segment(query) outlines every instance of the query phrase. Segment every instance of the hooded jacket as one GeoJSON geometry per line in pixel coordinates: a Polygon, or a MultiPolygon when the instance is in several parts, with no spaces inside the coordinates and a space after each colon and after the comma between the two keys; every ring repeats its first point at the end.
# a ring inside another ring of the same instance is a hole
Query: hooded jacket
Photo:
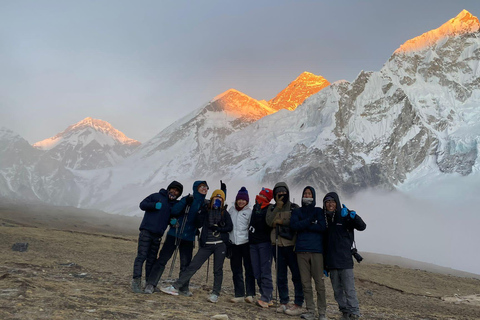
{"type": "Polygon", "coordinates": [[[342,205],[336,192],[331,192],[326,194],[323,200],[324,209],[326,208],[325,203],[325,199],[328,197],[332,197],[336,203],[336,208],[335,212],[329,212],[325,211],[327,226],[326,249],[326,254],[325,265],[327,269],[352,269],[354,265],[351,250],[354,238],[354,229],[361,231],[366,230],[366,224],[357,213],[353,219],[348,215],[345,217],[341,217],[341,213],[342,205]]]}
{"type": "Polygon", "coordinates": [[[324,213],[322,208],[316,207],[316,194],[313,187],[308,186],[302,191],[302,196],[306,189],[308,189],[312,192],[313,198],[313,202],[308,205],[304,205],[302,200],[302,207],[295,209],[292,213],[290,223],[290,227],[297,232],[297,235],[295,247],[295,252],[304,252],[323,253],[323,243],[324,233],[326,229],[326,222],[324,213]]]}
{"type": "Polygon", "coordinates": [[[167,190],[162,188],[158,193],[154,193],[145,198],[139,205],[141,210],[145,211],[145,213],[140,226],[139,230],[146,230],[153,233],[159,235],[157,236],[162,237],[169,223],[172,205],[173,206],[179,201],[175,200],[170,200],[168,194],[167,190]],[[161,202],[161,208],[156,210],[156,203],[161,202]]]}
{"type": "Polygon", "coordinates": [[[209,208],[206,206],[204,206],[199,214],[196,218],[196,227],[203,227],[199,238],[200,248],[205,246],[209,236],[209,229],[211,222],[210,215],[215,215],[220,216],[220,221],[217,223],[218,227],[216,231],[218,231],[221,239],[225,244],[229,244],[229,233],[233,228],[233,224],[230,215],[227,210],[223,207],[218,209],[209,208]]]}
{"type": "Polygon", "coordinates": [[[177,217],[178,221],[177,228],[172,227],[168,232],[168,235],[180,238],[183,240],[194,241],[197,229],[195,223],[195,219],[199,212],[205,205],[205,196],[198,192],[198,186],[201,184],[205,184],[207,185],[206,181],[195,181],[193,185],[193,202],[189,208],[188,213],[186,212],[187,206],[187,197],[191,195],[189,195],[184,197],[176,204],[172,207],[171,214],[172,216],[177,217]],[[184,219],[187,219],[182,233],[180,234],[182,224],[184,219]]]}
{"type": "Polygon", "coordinates": [[[272,230],[270,226],[267,225],[266,220],[266,216],[268,207],[261,208],[262,204],[257,202],[253,207],[249,225],[249,232],[248,239],[250,244],[258,244],[267,242],[271,242],[270,235],[272,230]]]}
{"type": "MultiPolygon", "coordinates": [[[[282,224],[278,227],[282,228],[286,227],[289,228],[291,215],[292,210],[298,208],[298,205],[294,203],[291,203],[289,199],[290,195],[289,189],[286,183],[282,182],[278,182],[275,186],[273,190],[273,199],[277,202],[277,197],[278,189],[282,187],[286,189],[287,193],[283,200],[284,204],[282,208],[279,208],[276,204],[268,206],[266,217],[266,221],[269,226],[273,228],[270,235],[272,244],[275,244],[276,238],[276,228],[273,227],[274,222],[278,219],[282,219],[282,224]]],[[[295,243],[295,237],[291,240],[280,236],[278,238],[278,245],[282,247],[289,246],[293,246],[295,243]]]]}

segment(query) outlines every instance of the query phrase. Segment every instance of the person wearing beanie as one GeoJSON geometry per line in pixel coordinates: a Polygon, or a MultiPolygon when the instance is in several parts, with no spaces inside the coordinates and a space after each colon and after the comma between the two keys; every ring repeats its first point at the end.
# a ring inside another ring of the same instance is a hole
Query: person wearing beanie
{"type": "Polygon", "coordinates": [[[214,257],[214,278],[213,289],[207,300],[213,303],[216,303],[220,294],[223,280],[223,266],[226,253],[227,244],[229,240],[229,233],[233,228],[233,224],[230,216],[224,205],[225,201],[225,194],[223,190],[218,189],[212,193],[209,204],[203,207],[196,220],[196,227],[203,227],[199,238],[200,248],[188,267],[172,285],[161,289],[162,292],[173,295],[178,295],[180,290],[202,266],[212,254],[214,257]]]}
{"type": "Polygon", "coordinates": [[[255,279],[253,273],[250,255],[250,246],[248,240],[248,231],[250,219],[252,212],[249,206],[249,195],[246,187],[241,187],[237,194],[234,205],[229,209],[229,213],[232,219],[233,225],[233,230],[229,233],[230,243],[229,249],[230,261],[234,287],[234,296],[230,301],[235,303],[244,301],[250,303],[254,303],[255,291],[255,279]],[[244,282],[243,269],[245,270],[245,280],[244,282]]]}
{"type": "Polygon", "coordinates": [[[271,305],[273,288],[272,275],[272,251],[270,239],[271,228],[267,225],[266,220],[267,209],[273,197],[273,191],[267,188],[263,188],[256,197],[252,212],[248,230],[248,238],[250,246],[250,251],[251,261],[254,277],[256,280],[261,296],[255,303],[262,308],[267,308],[271,305]]]}
{"type": "Polygon", "coordinates": [[[141,282],[143,266],[145,262],[145,274],[147,279],[149,277],[157,256],[161,239],[168,225],[172,206],[178,202],[177,199],[183,192],[183,185],[177,181],[173,181],[169,185],[166,190],[162,188],[158,193],[151,194],[142,201],[139,206],[145,213],[139,229],[140,231],[138,242],[137,255],[134,262],[133,275],[131,286],[133,292],[138,293],[142,293],[141,282]]]}
{"type": "Polygon", "coordinates": [[[269,206],[266,217],[266,221],[269,226],[273,228],[271,235],[272,248],[276,262],[277,284],[280,301],[280,305],[277,309],[277,312],[282,312],[289,315],[297,316],[307,311],[303,308],[304,297],[299,269],[296,255],[294,251],[295,241],[295,235],[293,231],[290,227],[290,222],[292,211],[299,207],[297,204],[290,202],[290,195],[288,185],[283,182],[278,182],[273,189],[273,196],[275,204],[269,206]],[[289,302],[288,273],[288,268],[291,271],[294,288],[294,304],[287,308],[289,302]],[[278,256],[275,255],[278,251],[278,256]]]}
{"type": "Polygon", "coordinates": [[[327,320],[326,313],[327,306],[324,279],[323,239],[326,228],[326,222],[324,213],[322,208],[316,207],[316,193],[313,187],[308,186],[304,188],[302,195],[302,206],[293,211],[290,222],[290,227],[295,231],[297,235],[295,247],[306,305],[307,312],[301,316],[305,319],[312,319],[327,320]],[[312,277],[314,281],[317,300],[318,312],[318,319],[315,314],[316,312],[312,282],[312,277]]]}
{"type": "Polygon", "coordinates": [[[354,230],[362,231],[366,229],[366,224],[358,214],[354,211],[341,204],[338,194],[334,192],[330,192],[325,195],[323,202],[326,219],[327,232],[326,237],[326,251],[325,268],[330,274],[330,278],[334,293],[334,297],[338,304],[340,312],[342,312],[342,320],[353,319],[359,319],[360,315],[359,304],[354,284],[353,261],[351,248],[354,247],[354,230]]]}
{"type": "MultiPolygon", "coordinates": [[[[145,293],[150,294],[154,293],[168,262],[177,248],[180,254],[180,276],[186,269],[192,259],[195,237],[197,230],[195,220],[199,213],[205,205],[205,197],[208,191],[208,185],[206,181],[195,181],[193,184],[193,195],[189,194],[181,199],[178,203],[173,206],[171,212],[170,227],[165,241],[159,255],[152,268],[151,273],[146,282],[145,293]]],[[[189,290],[189,282],[186,282],[180,290],[180,294],[187,296],[193,295],[189,290]]]]}

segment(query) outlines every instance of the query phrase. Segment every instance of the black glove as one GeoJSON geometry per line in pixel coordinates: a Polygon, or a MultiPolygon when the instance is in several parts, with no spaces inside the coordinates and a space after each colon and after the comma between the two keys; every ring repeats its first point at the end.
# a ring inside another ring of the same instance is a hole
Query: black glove
{"type": "Polygon", "coordinates": [[[194,201],[193,195],[189,194],[188,194],[186,198],[186,203],[189,207],[190,206],[193,204],[193,199],[194,201]]]}
{"type": "Polygon", "coordinates": [[[227,188],[225,182],[224,184],[222,180],[220,180],[221,189],[225,194],[226,197],[227,188]]]}

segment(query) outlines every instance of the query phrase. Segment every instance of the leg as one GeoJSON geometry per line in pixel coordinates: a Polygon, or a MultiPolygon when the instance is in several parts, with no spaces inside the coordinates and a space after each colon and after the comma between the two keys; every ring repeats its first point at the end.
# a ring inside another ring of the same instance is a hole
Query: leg
{"type": "Polygon", "coordinates": [[[175,237],[167,235],[166,239],[161,250],[158,258],[155,262],[150,272],[150,275],[147,280],[147,285],[149,284],[156,287],[165,269],[166,264],[170,259],[174,252],[176,247],[175,244],[175,237]]]}
{"type": "Polygon", "coordinates": [[[304,302],[304,297],[301,279],[300,273],[299,269],[296,255],[294,251],[294,246],[285,247],[285,254],[286,260],[292,275],[292,281],[294,285],[295,297],[295,305],[302,306],[304,302]]]}
{"type": "Polygon", "coordinates": [[[133,277],[134,279],[139,278],[141,278],[142,274],[143,265],[145,261],[147,258],[150,246],[151,239],[150,234],[151,233],[145,230],[141,230],[139,235],[137,251],[137,256],[135,259],[134,264],[133,277]]]}
{"type": "Polygon", "coordinates": [[[346,298],[344,294],[344,290],[343,285],[341,280],[340,269],[334,269],[330,270],[330,277],[334,294],[335,299],[337,302],[339,306],[339,310],[343,313],[348,313],[346,298]]]}
{"type": "MultiPolygon", "coordinates": [[[[187,269],[192,260],[194,242],[190,241],[182,240],[179,250],[180,256],[180,268],[179,277],[181,276],[183,272],[187,269]]],[[[189,279],[179,290],[184,292],[188,292],[189,290],[189,281],[190,283],[189,279]]]]}
{"type": "Polygon", "coordinates": [[[230,263],[234,288],[235,297],[245,297],[245,287],[243,275],[242,262],[242,250],[241,246],[236,245],[232,245],[231,249],[232,251],[232,255],[230,259],[230,263]]]}
{"type": "Polygon", "coordinates": [[[156,236],[152,237],[150,247],[148,252],[145,267],[145,271],[147,280],[149,276],[154,264],[157,259],[159,249],[161,240],[161,236],[156,234],[154,235],[156,236]]]}
{"type": "Polygon", "coordinates": [[[177,289],[182,288],[201,267],[208,258],[213,252],[212,245],[206,245],[205,247],[201,247],[189,265],[173,285],[177,289]]]}
{"type": "Polygon", "coordinates": [[[243,261],[245,272],[245,281],[246,295],[254,297],[256,293],[255,292],[255,278],[253,274],[253,272],[250,253],[250,246],[248,243],[241,245],[242,249],[242,253],[243,261]]]}
{"type": "Polygon", "coordinates": [[[222,243],[214,245],[214,281],[212,293],[217,295],[218,296],[220,295],[222,283],[223,281],[223,266],[225,258],[226,252],[226,247],[225,243],[222,243]]]}
{"type": "Polygon", "coordinates": [[[345,294],[346,298],[347,309],[350,314],[360,315],[359,306],[355,288],[354,277],[353,269],[343,269],[340,271],[342,275],[341,279],[345,294]]]}
{"type": "Polygon", "coordinates": [[[327,309],[326,300],[326,295],[324,279],[323,274],[323,255],[320,253],[314,253],[312,257],[312,275],[314,280],[316,293],[317,293],[317,306],[319,315],[326,315],[326,307],[327,309]]]}
{"type": "Polygon", "coordinates": [[[270,243],[266,242],[266,243],[259,244],[259,248],[260,260],[259,258],[260,268],[261,272],[260,273],[261,291],[262,297],[261,295],[261,300],[265,302],[270,302],[272,299],[273,288],[272,273],[272,252],[270,243]]]}
{"type": "Polygon", "coordinates": [[[272,246],[273,254],[276,260],[276,267],[277,279],[276,279],[279,295],[281,305],[282,304],[286,304],[289,302],[288,279],[288,275],[287,264],[285,255],[286,251],[285,247],[278,247],[278,257],[275,257],[275,246],[272,246]]]}
{"type": "Polygon", "coordinates": [[[297,258],[298,264],[304,296],[305,297],[306,307],[309,312],[315,312],[315,303],[313,297],[313,291],[311,277],[312,279],[312,272],[313,266],[311,265],[312,261],[312,253],[305,252],[297,253],[297,258]]]}

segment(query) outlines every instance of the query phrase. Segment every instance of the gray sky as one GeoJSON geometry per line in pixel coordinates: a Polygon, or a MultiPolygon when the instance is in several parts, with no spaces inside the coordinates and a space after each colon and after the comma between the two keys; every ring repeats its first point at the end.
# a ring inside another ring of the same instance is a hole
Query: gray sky
{"type": "Polygon", "coordinates": [[[126,1],[116,0],[48,1],[0,0],[0,126],[6,126],[32,143],[50,137],[88,116],[107,121],[131,138],[145,142],[171,123],[207,102],[229,88],[234,88],[258,99],[271,99],[302,72],[307,71],[323,76],[331,82],[343,79],[353,81],[361,70],[378,71],[397,47],[411,38],[438,27],[464,9],[476,16],[480,15],[480,0],[328,1],[228,1],[224,0],[182,1],[126,1]]]}

